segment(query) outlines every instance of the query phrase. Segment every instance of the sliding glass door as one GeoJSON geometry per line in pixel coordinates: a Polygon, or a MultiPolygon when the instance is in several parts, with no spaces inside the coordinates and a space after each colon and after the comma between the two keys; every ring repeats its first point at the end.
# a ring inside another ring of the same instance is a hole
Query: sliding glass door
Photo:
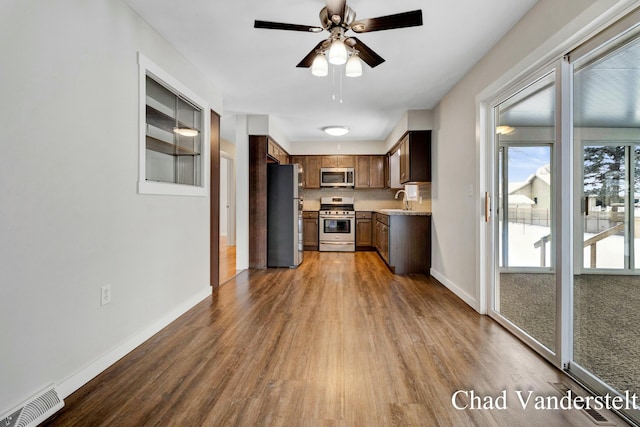
{"type": "MultiPolygon", "coordinates": [[[[636,38],[591,51],[574,62],[574,128],[575,169],[580,172],[574,185],[575,198],[574,229],[573,334],[573,359],[568,369],[599,393],[640,393],[640,263],[637,257],[640,249],[640,40],[636,38]]],[[[630,417],[639,418],[638,411],[626,411],[630,417]]]]}
{"type": "MultiPolygon", "coordinates": [[[[488,200],[485,216],[488,223],[486,232],[492,237],[486,246],[491,255],[487,270],[491,281],[489,314],[546,358],[578,379],[595,393],[601,395],[640,396],[640,8],[551,64],[508,88],[490,103],[491,113],[488,123],[492,133],[487,151],[492,173],[487,175],[488,200]]],[[[622,413],[640,424],[640,408],[629,402],[622,413]]]]}
{"type": "Polygon", "coordinates": [[[497,146],[498,225],[497,229],[498,263],[493,292],[493,316],[507,327],[549,352],[554,354],[556,346],[556,283],[553,223],[554,219],[554,204],[553,149],[555,141],[555,72],[551,72],[504,100],[494,108],[497,146]]]}

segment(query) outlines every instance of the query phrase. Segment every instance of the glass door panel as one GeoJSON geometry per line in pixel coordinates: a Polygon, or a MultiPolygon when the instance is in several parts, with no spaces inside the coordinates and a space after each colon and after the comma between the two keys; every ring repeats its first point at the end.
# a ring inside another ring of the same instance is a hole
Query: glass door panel
{"type": "MultiPolygon", "coordinates": [[[[640,39],[625,43],[619,41],[612,47],[603,47],[574,62],[574,117],[573,130],[576,155],[575,171],[576,175],[574,207],[575,253],[573,289],[573,356],[568,369],[598,393],[640,394],[640,280],[637,255],[640,250],[640,225],[636,216],[640,200],[640,131],[640,87],[638,83],[640,76],[640,39]]],[[[626,415],[639,422],[640,410],[624,411],[626,415]]]]}
{"type": "Polygon", "coordinates": [[[494,282],[493,316],[506,320],[509,327],[514,326],[552,352],[556,346],[556,275],[553,266],[555,260],[553,242],[554,205],[553,198],[552,154],[555,135],[555,84],[553,72],[499,104],[495,109],[496,135],[499,149],[498,158],[498,237],[498,274],[494,282]]]}
{"type": "Polygon", "coordinates": [[[630,205],[628,194],[628,165],[629,147],[617,145],[585,145],[583,149],[583,175],[584,179],[583,192],[583,233],[584,241],[583,268],[588,269],[623,269],[629,267],[629,243],[626,238],[630,205]]]}

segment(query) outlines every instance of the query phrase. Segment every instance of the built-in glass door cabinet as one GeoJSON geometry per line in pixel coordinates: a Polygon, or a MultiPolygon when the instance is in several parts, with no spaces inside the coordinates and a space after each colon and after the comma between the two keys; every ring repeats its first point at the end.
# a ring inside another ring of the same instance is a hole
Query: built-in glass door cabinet
{"type": "Polygon", "coordinates": [[[202,139],[203,111],[188,100],[159,83],[151,77],[146,76],[146,180],[150,181],[198,186],[202,186],[202,139]]]}

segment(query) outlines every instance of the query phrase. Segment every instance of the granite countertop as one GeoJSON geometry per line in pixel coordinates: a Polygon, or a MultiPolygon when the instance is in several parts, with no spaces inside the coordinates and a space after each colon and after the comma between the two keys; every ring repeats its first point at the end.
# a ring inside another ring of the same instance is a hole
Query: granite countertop
{"type": "Polygon", "coordinates": [[[399,209],[374,209],[373,212],[388,215],[403,215],[424,216],[431,216],[431,212],[419,211],[399,209]]]}

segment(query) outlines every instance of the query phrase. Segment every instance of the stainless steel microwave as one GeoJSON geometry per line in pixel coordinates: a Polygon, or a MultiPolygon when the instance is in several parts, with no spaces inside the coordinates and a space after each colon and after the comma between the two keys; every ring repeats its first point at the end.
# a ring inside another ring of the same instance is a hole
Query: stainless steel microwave
{"type": "Polygon", "coordinates": [[[334,168],[320,168],[320,177],[321,187],[354,187],[354,168],[350,167],[338,167],[334,168]]]}

